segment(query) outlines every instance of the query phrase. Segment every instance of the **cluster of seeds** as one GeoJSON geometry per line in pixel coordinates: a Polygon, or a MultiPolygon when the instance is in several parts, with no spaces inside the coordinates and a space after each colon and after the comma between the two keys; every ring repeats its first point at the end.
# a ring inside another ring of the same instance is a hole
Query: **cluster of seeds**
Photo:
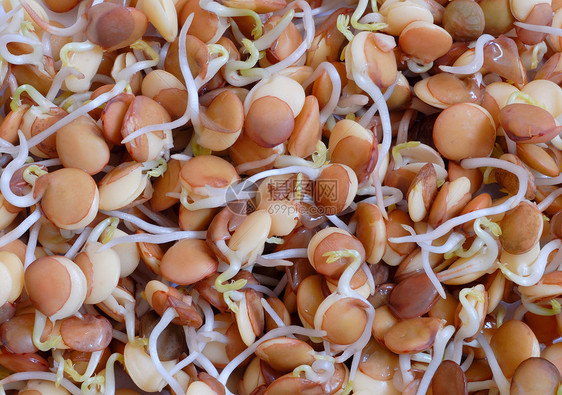
{"type": "Polygon", "coordinates": [[[562,392],[562,88],[562,0],[1,0],[0,21],[0,261],[0,394],[82,394],[125,395],[167,391],[174,395],[397,394],[554,395],[562,392]]]}

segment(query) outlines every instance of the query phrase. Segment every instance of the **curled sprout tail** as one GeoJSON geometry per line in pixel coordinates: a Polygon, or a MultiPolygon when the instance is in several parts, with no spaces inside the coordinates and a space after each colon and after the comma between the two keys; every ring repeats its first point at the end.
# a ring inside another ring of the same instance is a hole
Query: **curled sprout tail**
{"type": "Polygon", "coordinates": [[[40,168],[40,167],[36,165],[32,165],[27,167],[24,171],[22,175],[22,177],[28,184],[33,185],[34,185],[37,179],[42,176],[48,174],[48,172],[40,168]]]}
{"type": "Polygon", "coordinates": [[[209,149],[202,146],[198,144],[196,140],[195,134],[191,140],[191,145],[190,143],[193,153],[193,155],[196,156],[211,155],[213,151],[209,149]]]}
{"type": "Polygon", "coordinates": [[[502,233],[501,227],[496,223],[492,221],[485,217],[482,217],[475,221],[474,225],[475,233],[479,227],[479,225],[481,225],[490,230],[490,231],[495,237],[499,237],[502,233]]]}
{"type": "Polygon", "coordinates": [[[520,91],[516,91],[510,95],[507,101],[506,105],[512,104],[516,102],[518,102],[518,100],[523,100],[525,103],[540,107],[544,109],[545,109],[545,106],[540,103],[539,103],[529,95],[525,93],[520,91]]]}
{"type": "Polygon", "coordinates": [[[421,143],[418,141],[412,141],[408,142],[399,144],[392,148],[392,156],[394,160],[395,166],[396,168],[400,167],[403,163],[403,159],[400,153],[400,151],[406,148],[413,148],[419,146],[421,143]]]}
{"type": "MultiPolygon", "coordinates": [[[[358,23],[359,19],[363,16],[368,4],[368,0],[360,0],[358,3],[356,8],[351,17],[351,26],[357,30],[368,31],[375,31],[383,29],[389,26],[385,23],[358,23]]],[[[376,8],[372,10],[374,11],[376,8]]]]}
{"type": "Polygon", "coordinates": [[[340,277],[338,284],[338,291],[341,295],[358,297],[364,299],[355,291],[351,288],[351,280],[356,271],[360,268],[362,261],[360,253],[356,250],[348,249],[344,249],[346,250],[331,251],[322,255],[329,258],[325,261],[329,264],[337,261],[342,258],[352,258],[351,263],[346,268],[340,277]]]}
{"type": "Polygon", "coordinates": [[[60,58],[62,62],[62,67],[66,67],[71,65],[71,53],[82,52],[86,52],[95,49],[96,45],[88,41],[83,42],[71,42],[64,45],[61,49],[59,53],[60,58]]]}
{"type": "Polygon", "coordinates": [[[218,292],[223,294],[224,300],[232,312],[237,313],[238,311],[238,307],[232,299],[232,297],[237,293],[235,292],[243,288],[247,285],[247,280],[241,279],[225,284],[226,281],[230,280],[233,276],[229,271],[225,271],[219,275],[215,281],[214,287],[218,292]]]}
{"type": "Polygon", "coordinates": [[[321,140],[317,143],[315,152],[312,154],[313,168],[319,168],[323,166],[328,163],[327,156],[327,151],[328,151],[326,146],[321,140]]]}
{"type": "Polygon", "coordinates": [[[151,58],[154,63],[155,61],[155,65],[159,63],[160,59],[159,53],[154,50],[147,42],[141,39],[139,39],[129,46],[133,49],[141,50],[151,58]]]}
{"type": "Polygon", "coordinates": [[[349,30],[350,17],[347,15],[342,14],[338,16],[337,21],[337,29],[345,36],[348,41],[352,41],[354,37],[353,33],[349,30]]]}
{"type": "Polygon", "coordinates": [[[148,170],[146,174],[151,177],[156,178],[161,176],[166,172],[167,168],[167,162],[162,158],[160,159],[155,161],[147,162],[144,164],[146,166],[145,169],[148,170]]]}
{"type": "Polygon", "coordinates": [[[550,308],[543,307],[535,303],[529,302],[526,297],[522,296],[521,299],[523,306],[530,312],[537,315],[548,316],[554,316],[559,314],[562,310],[562,306],[557,299],[553,299],[549,300],[550,308]]]}
{"type": "Polygon", "coordinates": [[[101,240],[100,240],[102,244],[106,244],[113,239],[115,231],[119,223],[119,219],[115,217],[111,217],[110,219],[109,217],[110,223],[103,231],[101,235],[101,240]]]}
{"type": "Polygon", "coordinates": [[[62,338],[60,335],[52,338],[50,338],[43,342],[40,339],[42,334],[45,327],[47,317],[43,314],[36,310],[35,315],[35,321],[33,329],[32,339],[35,347],[41,351],[48,351],[55,348],[62,342],[62,338]]]}
{"type": "Polygon", "coordinates": [[[18,87],[14,93],[12,99],[10,103],[10,108],[13,112],[17,111],[22,104],[21,101],[21,93],[25,92],[35,101],[43,113],[48,112],[51,107],[57,107],[48,100],[35,88],[31,85],[25,84],[18,87]]]}
{"type": "Polygon", "coordinates": [[[93,391],[89,388],[92,386],[100,387],[101,388],[105,382],[105,378],[101,375],[96,375],[94,376],[89,378],[82,383],[81,388],[82,393],[85,394],[92,392],[93,391]]]}

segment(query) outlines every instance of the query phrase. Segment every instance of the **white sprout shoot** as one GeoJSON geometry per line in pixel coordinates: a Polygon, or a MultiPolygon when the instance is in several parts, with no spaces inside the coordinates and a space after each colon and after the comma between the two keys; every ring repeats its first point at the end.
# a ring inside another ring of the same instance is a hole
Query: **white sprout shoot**
{"type": "Polygon", "coordinates": [[[35,211],[28,216],[13,229],[0,237],[0,247],[3,247],[12,242],[18,239],[22,236],[39,220],[41,216],[41,212],[39,208],[36,208],[35,211]]]}
{"type": "Polygon", "coordinates": [[[547,264],[550,253],[562,247],[562,240],[558,239],[554,239],[545,245],[541,250],[538,256],[533,263],[530,264],[530,270],[527,268],[528,273],[525,275],[521,275],[510,270],[506,264],[498,263],[500,269],[505,277],[512,281],[520,286],[531,286],[538,283],[543,275],[547,264]]]}
{"type": "MultiPolygon", "coordinates": [[[[32,380],[41,380],[53,382],[57,382],[57,374],[49,372],[30,371],[26,372],[15,373],[1,380],[0,381],[0,388],[4,387],[3,386],[14,382],[32,380]]],[[[72,382],[65,378],[60,381],[60,384],[73,395],[82,395],[81,390],[72,383],[72,382]]]]}
{"type": "Polygon", "coordinates": [[[49,338],[44,342],[41,341],[41,337],[46,324],[47,317],[38,310],[35,310],[35,319],[32,336],[33,343],[38,350],[43,351],[48,351],[55,348],[62,342],[62,338],[60,335],[52,338],[49,338]]]}
{"type": "Polygon", "coordinates": [[[176,394],[182,394],[184,391],[177,381],[164,367],[158,357],[157,343],[160,335],[172,321],[174,319],[178,316],[174,308],[171,307],[166,309],[159,322],[153,329],[148,340],[148,348],[151,359],[155,367],[158,372],[176,394]]]}
{"type": "MultiPolygon", "coordinates": [[[[36,221],[33,225],[30,230],[29,237],[26,247],[25,255],[24,260],[24,271],[35,259],[35,250],[37,245],[38,237],[39,232],[41,227],[41,221],[36,221]]],[[[38,209],[35,211],[39,211],[38,209]]]]}
{"type": "Polygon", "coordinates": [[[319,77],[323,72],[327,73],[330,79],[332,87],[330,98],[321,110],[320,113],[320,119],[321,125],[325,124],[329,117],[334,111],[338,103],[339,98],[341,94],[341,79],[335,67],[330,62],[321,62],[311,76],[306,79],[302,86],[305,89],[319,77]]]}
{"type": "Polygon", "coordinates": [[[13,94],[12,101],[10,102],[10,106],[11,110],[15,112],[22,105],[20,97],[23,92],[27,93],[33,100],[35,102],[42,113],[47,113],[52,107],[56,107],[52,102],[47,99],[32,86],[28,84],[20,85],[17,90],[13,94]]]}
{"type": "Polygon", "coordinates": [[[160,234],[136,234],[119,237],[113,239],[100,248],[100,252],[106,249],[111,248],[117,245],[125,243],[141,243],[162,244],[187,238],[192,239],[200,239],[204,240],[206,237],[206,231],[177,231],[175,232],[160,234]]]}
{"type": "Polygon", "coordinates": [[[117,360],[122,364],[124,364],[124,358],[122,354],[117,353],[113,353],[108,359],[106,363],[105,372],[105,376],[104,395],[109,395],[114,394],[115,388],[115,382],[114,365],[117,360]]]}
{"type": "Polygon", "coordinates": [[[294,9],[289,9],[284,15],[276,24],[271,30],[265,33],[259,38],[252,43],[258,51],[262,51],[268,49],[279,37],[289,25],[294,17],[295,13],[294,9]]]}
{"type": "Polygon", "coordinates": [[[359,0],[359,1],[351,17],[351,24],[355,29],[365,31],[375,31],[383,29],[389,26],[385,23],[373,23],[367,24],[358,22],[363,15],[366,9],[369,2],[368,0],[359,0]]]}
{"type": "Polygon", "coordinates": [[[503,213],[516,206],[523,200],[527,187],[528,177],[527,172],[521,167],[507,161],[493,158],[476,158],[472,159],[465,159],[461,162],[461,166],[468,169],[489,166],[503,169],[515,174],[518,178],[519,184],[519,189],[516,195],[510,197],[500,204],[492,207],[477,210],[458,216],[446,221],[434,230],[428,233],[402,237],[390,238],[389,241],[393,243],[418,242],[428,242],[438,238],[447,233],[456,226],[460,225],[478,218],[503,213]]]}
{"type": "Polygon", "coordinates": [[[188,94],[187,106],[183,115],[174,121],[163,124],[148,125],[137,130],[130,134],[121,141],[122,144],[125,144],[144,134],[156,131],[174,129],[183,127],[190,119],[194,125],[198,125],[199,121],[199,99],[198,90],[190,70],[187,60],[186,42],[187,32],[194,18],[194,14],[190,14],[181,28],[178,40],[179,46],[178,50],[180,67],[188,94]]]}
{"type": "MultiPolygon", "coordinates": [[[[40,133],[34,136],[27,141],[29,147],[33,147],[40,143],[55,133],[61,128],[78,118],[97,108],[122,92],[125,88],[127,84],[125,81],[120,81],[109,91],[102,94],[58,121],[40,133]]],[[[21,145],[21,138],[20,143],[21,145]]]]}
{"type": "Polygon", "coordinates": [[[477,219],[474,223],[474,230],[476,234],[485,244],[479,252],[462,264],[454,268],[447,269],[437,274],[437,278],[443,282],[452,279],[462,277],[462,276],[478,272],[485,272],[492,268],[497,259],[499,251],[497,242],[494,236],[498,236],[501,232],[499,226],[495,223],[483,217],[477,219]],[[492,232],[493,236],[480,226],[488,228],[492,232]]]}
{"type": "Polygon", "coordinates": [[[129,222],[141,229],[147,232],[154,234],[169,234],[180,231],[179,228],[161,227],[163,226],[154,225],[147,222],[138,217],[138,216],[120,211],[106,210],[100,210],[101,213],[109,216],[118,218],[125,221],[129,222]]]}
{"type": "Polygon", "coordinates": [[[52,83],[50,88],[45,98],[50,101],[53,101],[56,97],[58,93],[61,88],[63,83],[69,76],[73,76],[78,79],[82,79],[86,77],[79,70],[74,67],[70,66],[65,66],[60,69],[55,76],[52,83]]]}
{"type": "Polygon", "coordinates": [[[85,372],[81,375],[76,371],[72,362],[70,359],[64,360],[64,371],[76,382],[83,382],[90,378],[94,374],[95,370],[101,359],[102,353],[103,355],[103,350],[99,351],[92,352],[87,366],[85,372]]]}
{"type": "Polygon", "coordinates": [[[562,30],[561,28],[557,28],[550,26],[532,24],[516,21],[514,24],[515,26],[526,30],[535,32],[544,33],[555,36],[562,36],[562,30]]]}
{"type": "Polygon", "coordinates": [[[432,378],[442,361],[445,348],[449,340],[455,331],[455,327],[451,325],[441,329],[437,334],[433,347],[432,359],[427,368],[418,387],[416,395],[425,395],[430,385],[432,378]]]}
{"type": "Polygon", "coordinates": [[[508,395],[510,392],[510,384],[504,375],[500,367],[492,349],[486,338],[484,336],[482,332],[477,336],[477,340],[485,353],[489,366],[492,371],[494,380],[496,385],[499,390],[501,395],[508,395]]]}
{"type": "Polygon", "coordinates": [[[156,66],[160,62],[160,58],[159,53],[154,50],[145,40],[139,39],[129,46],[130,48],[140,50],[147,54],[151,59],[149,60],[139,61],[130,66],[123,69],[116,75],[116,80],[124,80],[129,82],[134,75],[136,73],[149,68],[156,66]]]}
{"type": "Polygon", "coordinates": [[[479,71],[483,67],[484,61],[484,46],[489,42],[496,38],[488,34],[483,34],[477,39],[475,48],[475,53],[474,58],[472,62],[466,65],[453,67],[449,66],[440,66],[440,69],[445,72],[457,74],[465,74],[463,75],[473,74],[479,71]]]}

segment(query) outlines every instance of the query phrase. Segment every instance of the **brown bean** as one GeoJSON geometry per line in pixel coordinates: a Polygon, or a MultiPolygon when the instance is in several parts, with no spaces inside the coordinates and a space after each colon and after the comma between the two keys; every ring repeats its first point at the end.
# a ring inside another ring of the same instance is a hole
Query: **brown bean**
{"type": "Polygon", "coordinates": [[[525,323],[515,320],[509,320],[499,327],[499,328],[492,337],[490,343],[500,367],[507,378],[511,378],[514,374],[516,369],[521,362],[531,357],[536,357],[540,355],[539,344],[533,332],[525,323]],[[516,341],[517,347],[513,346],[516,341]]]}
{"type": "Polygon", "coordinates": [[[251,105],[245,120],[245,132],[250,139],[260,146],[268,148],[274,147],[288,140],[294,128],[294,115],[289,105],[281,99],[273,96],[264,96],[254,101],[251,105]]]}
{"type": "Polygon", "coordinates": [[[484,108],[472,103],[456,104],[442,111],[435,122],[433,129],[433,138],[437,149],[445,158],[453,160],[460,160],[472,157],[484,157],[490,154],[494,146],[496,137],[495,124],[490,114],[484,108]]]}
{"type": "Polygon", "coordinates": [[[185,239],[175,243],[171,248],[167,250],[162,259],[160,266],[162,276],[168,280],[180,285],[188,285],[193,284],[208,276],[216,271],[218,266],[218,262],[211,250],[203,240],[189,239],[185,239]]]}
{"type": "Polygon", "coordinates": [[[288,372],[303,364],[311,365],[315,360],[312,353],[314,352],[313,348],[303,341],[296,339],[281,337],[268,340],[260,344],[256,350],[256,356],[268,363],[273,368],[281,372],[288,372]]]}
{"type": "Polygon", "coordinates": [[[90,8],[87,14],[88,18],[88,24],[86,30],[86,37],[92,42],[109,51],[126,47],[142,37],[148,26],[148,21],[143,12],[131,7],[123,7],[113,3],[101,3],[90,8]]]}
{"type": "Polygon", "coordinates": [[[560,373],[554,364],[543,358],[532,357],[522,362],[515,371],[511,383],[510,395],[532,395],[555,394],[562,380],[560,373]]]}
{"type": "Polygon", "coordinates": [[[49,363],[41,355],[34,353],[17,354],[9,353],[3,346],[0,350],[0,365],[14,372],[18,372],[49,371],[49,363]]]}
{"type": "Polygon", "coordinates": [[[388,349],[397,354],[410,354],[423,351],[431,348],[435,340],[437,333],[444,325],[444,321],[440,319],[436,318],[419,317],[401,321],[388,330],[384,337],[384,342],[388,349]]]}
{"type": "Polygon", "coordinates": [[[437,291],[426,274],[422,272],[407,278],[396,285],[390,294],[389,307],[394,314],[403,319],[415,318],[423,315],[429,311],[434,304],[438,301],[439,297],[437,291]]]}
{"type": "Polygon", "coordinates": [[[542,143],[550,141],[562,131],[562,126],[556,126],[553,116],[547,111],[540,107],[524,103],[512,103],[500,109],[499,118],[501,125],[508,137],[514,141],[524,143],[542,143]]]}
{"type": "Polygon", "coordinates": [[[112,339],[112,325],[106,318],[100,315],[96,316],[89,314],[84,314],[82,318],[74,317],[70,317],[62,321],[60,328],[60,333],[63,339],[64,343],[74,350],[84,352],[91,352],[100,351],[108,347],[112,339]]]}
{"type": "Polygon", "coordinates": [[[467,379],[461,367],[456,363],[447,359],[441,363],[433,376],[431,388],[432,388],[433,395],[467,395],[468,393],[467,379]]]}
{"type": "Polygon", "coordinates": [[[499,224],[502,230],[502,233],[499,238],[504,250],[512,254],[522,254],[529,251],[538,241],[542,234],[543,222],[542,214],[534,204],[522,202],[515,208],[507,212],[499,224]]]}

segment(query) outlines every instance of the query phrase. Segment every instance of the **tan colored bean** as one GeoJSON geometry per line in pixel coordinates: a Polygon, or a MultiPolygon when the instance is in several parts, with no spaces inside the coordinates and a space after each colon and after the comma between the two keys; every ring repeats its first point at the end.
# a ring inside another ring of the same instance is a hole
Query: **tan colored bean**
{"type": "Polygon", "coordinates": [[[46,2],[45,0],[45,5],[52,11],[56,12],[60,12],[60,13],[69,11],[77,5],[78,5],[79,1],[77,0],[67,0],[59,1],[47,0],[46,2]]]}
{"type": "Polygon", "coordinates": [[[409,277],[397,284],[390,294],[389,305],[390,310],[398,317],[402,319],[414,318],[423,315],[428,312],[437,301],[439,297],[435,288],[425,273],[423,272],[409,277]]]}
{"type": "Polygon", "coordinates": [[[187,90],[181,81],[174,75],[166,71],[157,69],[147,74],[142,82],[141,90],[143,95],[154,100],[164,107],[169,114],[172,120],[179,118],[184,114],[187,103],[187,90]]]}
{"type": "Polygon", "coordinates": [[[459,160],[471,157],[484,157],[490,154],[494,146],[496,133],[493,119],[486,109],[475,104],[467,103],[453,105],[441,112],[436,121],[433,130],[433,139],[438,150],[444,157],[454,160],[459,160]]]}
{"type": "Polygon", "coordinates": [[[360,241],[345,231],[338,228],[325,228],[313,236],[308,246],[308,258],[311,264],[318,273],[331,277],[335,279],[339,278],[347,266],[351,263],[349,258],[341,258],[331,263],[327,263],[328,258],[325,254],[332,251],[342,250],[346,249],[355,250],[359,252],[363,261],[365,256],[365,251],[360,241]]]}
{"type": "MultiPolygon", "coordinates": [[[[339,54],[341,47],[344,43],[345,37],[337,32],[337,19],[339,15],[351,15],[354,9],[348,8],[340,8],[336,10],[315,29],[315,36],[310,49],[307,52],[307,57],[306,64],[315,68],[323,61],[334,62],[339,61],[339,54]]],[[[316,88],[316,81],[314,85],[316,88]]],[[[316,93],[313,94],[318,97],[316,93]]]]}
{"type": "Polygon", "coordinates": [[[82,170],[71,168],[63,168],[40,177],[37,179],[34,190],[34,196],[41,196],[41,208],[46,218],[58,227],[62,229],[72,230],[82,228],[92,222],[97,213],[100,200],[100,195],[95,182],[92,177],[82,170]]]}
{"type": "Polygon", "coordinates": [[[508,137],[514,141],[524,143],[539,143],[548,142],[557,135],[560,131],[551,114],[547,111],[537,106],[523,103],[515,103],[506,106],[500,111],[499,118],[501,125],[508,137]]]}
{"type": "Polygon", "coordinates": [[[527,81],[527,75],[517,48],[515,41],[503,35],[502,35],[487,44],[484,48],[484,67],[490,72],[494,72],[507,79],[514,82],[518,86],[524,85],[527,81]]]}
{"type": "Polygon", "coordinates": [[[314,318],[319,306],[327,295],[324,294],[322,284],[323,278],[319,275],[311,275],[303,280],[298,287],[296,298],[298,313],[300,319],[304,327],[309,328],[314,328],[314,318]]]}
{"type": "Polygon", "coordinates": [[[384,254],[386,246],[386,226],[379,208],[375,205],[368,203],[358,203],[354,216],[357,222],[356,235],[366,249],[366,258],[367,262],[374,264],[378,263],[384,254]]]}
{"type": "Polygon", "coordinates": [[[218,262],[204,240],[186,239],[177,242],[163,255],[160,267],[162,276],[168,280],[180,285],[190,285],[212,274],[218,268],[218,262]]]}
{"type": "Polygon", "coordinates": [[[172,0],[138,0],[137,3],[136,8],[142,11],[146,16],[148,20],[157,30],[164,39],[169,42],[174,41],[178,33],[178,19],[176,9],[172,0]]]}
{"type": "Polygon", "coordinates": [[[346,209],[352,202],[357,192],[358,182],[355,172],[348,166],[341,164],[330,164],[324,168],[315,181],[314,186],[314,200],[319,209],[323,210],[323,213],[327,215],[335,215],[346,209]]]}
{"type": "MultiPolygon", "coordinates": [[[[145,350],[143,345],[133,342],[129,342],[125,345],[124,354],[124,363],[128,373],[133,381],[141,390],[149,392],[158,392],[162,390],[166,384],[166,383],[160,374],[159,374],[150,357],[145,350]]],[[[175,365],[175,361],[161,361],[165,369],[169,370],[175,365]]]]}
{"type": "Polygon", "coordinates": [[[466,177],[461,177],[451,182],[447,182],[442,186],[437,195],[429,213],[428,222],[432,227],[435,227],[460,213],[467,203],[471,200],[470,189],[470,182],[466,177]]]}
{"type": "Polygon", "coordinates": [[[303,364],[311,365],[315,360],[313,356],[314,349],[306,343],[301,340],[283,337],[268,340],[260,344],[256,350],[256,356],[268,363],[273,368],[281,372],[288,372],[303,364]]]}
{"type": "Polygon", "coordinates": [[[304,158],[313,154],[316,149],[316,145],[320,141],[321,133],[319,106],[319,102],[317,98],[311,95],[306,97],[301,113],[295,118],[294,128],[289,138],[288,142],[287,149],[291,155],[304,158]]]}
{"type": "Polygon", "coordinates": [[[47,316],[53,321],[59,319],[68,317],[77,312],[84,302],[87,290],[86,279],[79,267],[73,262],[67,258],[60,256],[53,256],[38,259],[31,263],[27,268],[24,275],[26,289],[32,303],[38,310],[47,316]]]}
{"type": "Polygon", "coordinates": [[[400,48],[407,54],[413,58],[425,63],[430,63],[441,56],[447,53],[451,47],[453,40],[449,33],[444,29],[431,23],[424,21],[414,21],[406,26],[400,34],[399,39],[400,48]]]}
{"type": "Polygon", "coordinates": [[[121,133],[124,117],[128,109],[134,98],[133,94],[122,93],[109,100],[106,104],[100,116],[102,131],[106,139],[114,145],[121,145],[122,136],[121,133]]]}
{"type": "MultiPolygon", "coordinates": [[[[31,107],[23,116],[22,121],[19,127],[27,139],[29,139],[43,131],[64,117],[69,114],[61,108],[57,107],[51,108],[47,114],[42,114],[38,107],[31,107]]],[[[31,153],[42,158],[57,158],[56,145],[56,134],[53,134],[36,146],[30,149],[31,153]]]]}
{"type": "Polygon", "coordinates": [[[192,22],[188,30],[188,34],[194,35],[204,42],[209,42],[215,35],[219,26],[219,19],[217,15],[211,12],[204,10],[199,6],[199,2],[196,0],[187,0],[184,5],[181,12],[179,21],[182,26],[191,13],[195,14],[192,22]]]}
{"type": "MultiPolygon", "coordinates": [[[[386,224],[386,230],[387,238],[405,236],[410,234],[403,227],[402,225],[413,226],[413,223],[408,214],[400,210],[392,210],[388,215],[388,220],[386,224]]],[[[384,262],[391,266],[395,266],[399,265],[403,258],[414,250],[416,247],[416,243],[403,243],[397,244],[388,242],[384,254],[382,258],[384,262]]]]}
{"type": "Polygon", "coordinates": [[[213,99],[207,108],[202,110],[200,114],[202,125],[201,130],[196,130],[198,144],[214,151],[221,151],[226,149],[233,145],[236,140],[240,135],[244,121],[244,111],[242,102],[235,93],[226,89],[213,99]]]}
{"type": "Polygon", "coordinates": [[[388,349],[393,352],[399,354],[409,354],[423,351],[432,347],[438,331],[443,327],[444,323],[441,319],[421,317],[401,321],[389,329],[384,336],[384,342],[388,349]]]}
{"type": "MultiPolygon", "coordinates": [[[[124,117],[121,132],[123,138],[143,127],[150,125],[167,123],[171,121],[170,116],[162,106],[153,100],[143,96],[136,96],[131,103],[124,117]]],[[[171,130],[168,129],[164,130],[151,132],[143,135],[126,144],[127,149],[133,159],[139,162],[143,162],[160,159],[172,146],[172,139],[171,130]]]]}
{"type": "Polygon", "coordinates": [[[129,7],[123,7],[113,3],[100,3],[92,7],[88,12],[88,26],[86,30],[86,37],[92,42],[109,51],[127,47],[128,46],[143,36],[148,26],[148,20],[142,11],[129,7]]]}
{"type": "MultiPolygon", "coordinates": [[[[519,183],[518,178],[514,174],[501,169],[495,168],[493,172],[496,182],[506,189],[510,194],[515,195],[519,188],[519,183]]],[[[523,164],[520,159],[516,156],[511,154],[504,154],[499,158],[502,160],[506,160],[519,166],[520,166],[527,171],[529,176],[528,181],[527,189],[525,194],[525,198],[530,199],[534,199],[535,195],[536,187],[534,182],[534,178],[530,172],[523,164]]]]}
{"type": "Polygon", "coordinates": [[[183,165],[180,174],[182,189],[186,190],[190,198],[196,201],[209,196],[212,196],[212,192],[207,190],[208,187],[215,188],[225,188],[239,180],[239,175],[231,164],[220,157],[209,155],[193,157],[183,165]]]}
{"type": "Polygon", "coordinates": [[[59,158],[65,167],[71,167],[81,169],[91,175],[98,173],[108,164],[110,155],[109,148],[103,137],[100,129],[92,119],[86,116],[81,116],[72,122],[59,129],[56,135],[56,147],[59,158]]]}
{"type": "Polygon", "coordinates": [[[329,157],[332,163],[340,163],[348,166],[353,169],[357,176],[359,183],[363,183],[373,170],[378,158],[378,145],[373,135],[358,123],[354,121],[345,119],[337,122],[331,132],[328,147],[328,151],[329,157]]]}
{"type": "Polygon", "coordinates": [[[494,354],[504,374],[507,378],[511,378],[514,374],[517,367],[523,361],[531,357],[538,357],[540,354],[539,344],[535,336],[529,327],[521,321],[509,320],[502,325],[492,337],[490,344],[494,352],[494,354]],[[513,340],[517,338],[517,347],[513,347],[513,340]]]}
{"type": "Polygon", "coordinates": [[[450,360],[446,360],[441,363],[433,376],[431,388],[434,395],[459,394],[468,394],[467,380],[464,372],[458,364],[450,360]]]}
{"type": "Polygon", "coordinates": [[[542,233],[543,225],[542,214],[534,204],[522,202],[515,208],[507,212],[505,216],[499,224],[502,230],[502,233],[499,238],[504,250],[512,254],[521,254],[530,251],[533,246],[537,243],[542,233]]]}

